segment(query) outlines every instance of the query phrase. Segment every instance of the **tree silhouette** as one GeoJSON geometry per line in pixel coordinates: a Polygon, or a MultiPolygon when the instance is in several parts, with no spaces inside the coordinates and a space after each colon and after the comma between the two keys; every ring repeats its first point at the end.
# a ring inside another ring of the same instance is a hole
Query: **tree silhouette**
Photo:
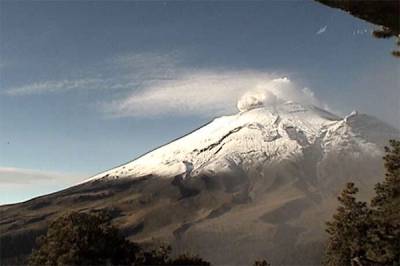
{"type": "Polygon", "coordinates": [[[265,259],[263,260],[256,260],[253,265],[254,266],[271,266],[270,262],[269,264],[265,259]]]}
{"type": "Polygon", "coordinates": [[[390,140],[390,147],[385,147],[386,154],[383,158],[386,171],[386,177],[382,183],[378,183],[375,187],[375,195],[371,202],[371,208],[364,202],[357,201],[355,196],[358,190],[353,183],[349,183],[338,198],[340,205],[333,217],[332,221],[327,223],[327,230],[329,237],[324,264],[332,266],[347,265],[400,265],[400,141],[390,140]]]}
{"type": "Polygon", "coordinates": [[[361,202],[356,200],[355,196],[358,190],[353,183],[348,183],[338,198],[340,205],[333,217],[333,221],[327,223],[328,228],[326,230],[330,236],[327,248],[325,262],[326,265],[341,265],[343,266],[352,265],[352,258],[365,257],[365,252],[362,245],[366,242],[366,238],[368,227],[367,225],[370,218],[370,213],[365,202],[361,202]]]}
{"type": "Polygon", "coordinates": [[[45,236],[40,237],[38,241],[39,248],[32,253],[29,260],[29,264],[37,266],[49,265],[129,265],[135,262],[140,248],[135,244],[126,240],[121,236],[116,228],[110,225],[110,218],[104,213],[91,214],[74,212],[60,217],[51,223],[45,236]]]}
{"type": "Polygon", "coordinates": [[[142,249],[139,245],[129,241],[120,235],[118,229],[110,224],[111,217],[105,212],[101,212],[93,214],[73,212],[62,216],[51,223],[45,236],[38,238],[38,249],[33,251],[29,259],[29,265],[33,266],[84,265],[135,265],[139,266],[154,265],[167,265],[171,266],[178,265],[199,265],[208,266],[211,264],[197,256],[191,256],[186,254],[180,255],[175,258],[171,258],[171,246],[162,246],[156,249],[146,250],[142,249]]]}
{"type": "Polygon", "coordinates": [[[374,260],[386,265],[390,265],[391,262],[397,262],[400,266],[400,141],[392,140],[391,139],[389,147],[385,147],[386,154],[383,158],[386,171],[386,175],[385,179],[382,183],[378,183],[375,187],[376,196],[373,198],[371,203],[375,226],[373,231],[370,233],[372,241],[368,250],[369,256],[374,260]]]}

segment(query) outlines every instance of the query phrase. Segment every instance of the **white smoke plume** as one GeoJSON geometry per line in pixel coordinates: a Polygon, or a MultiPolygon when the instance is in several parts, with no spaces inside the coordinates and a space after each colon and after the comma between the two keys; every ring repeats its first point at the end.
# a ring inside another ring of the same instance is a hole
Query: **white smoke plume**
{"type": "Polygon", "coordinates": [[[256,108],[268,105],[275,105],[278,101],[278,100],[277,96],[273,93],[267,90],[262,92],[261,91],[257,92],[257,91],[245,93],[239,100],[237,103],[237,108],[238,106],[239,111],[247,111],[256,108]]]}
{"type": "Polygon", "coordinates": [[[324,104],[316,98],[314,92],[307,88],[300,89],[295,86],[287,77],[282,77],[259,83],[255,88],[246,92],[238,101],[237,106],[240,111],[245,111],[264,106],[270,106],[289,101],[298,102],[304,104],[310,104],[322,107],[324,104]]]}
{"type": "Polygon", "coordinates": [[[136,88],[135,91],[123,98],[112,101],[104,106],[106,111],[113,116],[127,116],[144,117],[173,115],[184,116],[196,115],[205,116],[213,116],[234,113],[236,108],[243,111],[263,106],[276,104],[287,101],[292,101],[307,104],[322,105],[311,90],[306,88],[303,89],[291,82],[287,77],[277,78],[277,76],[268,73],[256,71],[194,71],[185,73],[174,79],[162,81],[146,85],[141,88],[136,88]]]}

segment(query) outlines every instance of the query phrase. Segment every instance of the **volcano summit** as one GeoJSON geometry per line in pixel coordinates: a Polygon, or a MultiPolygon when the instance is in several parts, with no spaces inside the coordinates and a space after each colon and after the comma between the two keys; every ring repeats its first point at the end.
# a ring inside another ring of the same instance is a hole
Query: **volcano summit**
{"type": "Polygon", "coordinates": [[[131,240],[151,245],[160,242],[170,243],[175,251],[196,253],[215,264],[244,265],[260,258],[267,258],[274,265],[319,265],[325,239],[324,226],[335,208],[337,195],[347,181],[355,182],[361,189],[361,196],[368,197],[375,183],[383,178],[383,167],[382,163],[383,147],[390,138],[399,138],[399,131],[373,117],[355,112],[343,118],[315,106],[286,101],[265,106],[256,102],[237,114],[217,118],[193,132],[149,152],[130,162],[96,175],[82,183],[68,189],[21,203],[1,207],[0,230],[7,250],[2,250],[2,258],[10,260],[32,249],[34,236],[42,233],[48,221],[67,209],[81,211],[108,209],[113,215],[113,221],[131,240]]]}

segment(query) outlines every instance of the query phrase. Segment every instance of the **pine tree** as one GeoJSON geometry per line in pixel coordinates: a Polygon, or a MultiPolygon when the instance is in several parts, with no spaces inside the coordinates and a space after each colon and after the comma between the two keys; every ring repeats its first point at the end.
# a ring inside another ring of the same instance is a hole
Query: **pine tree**
{"type": "Polygon", "coordinates": [[[29,265],[53,265],[130,265],[136,261],[137,255],[140,249],[137,245],[120,236],[118,230],[109,224],[110,218],[104,213],[94,214],[80,213],[74,212],[58,218],[50,224],[47,234],[39,239],[39,248],[32,253],[29,260],[29,265]]]}
{"type": "Polygon", "coordinates": [[[271,264],[264,259],[262,260],[256,260],[253,265],[254,266],[271,266],[271,264]]]}
{"type": "Polygon", "coordinates": [[[359,265],[366,266],[387,265],[400,266],[400,141],[390,140],[390,147],[385,147],[386,154],[383,158],[386,171],[386,176],[384,181],[375,186],[376,195],[371,202],[370,209],[365,202],[360,202],[356,200],[355,195],[359,190],[350,182],[339,198],[340,205],[333,217],[333,221],[327,223],[328,226],[327,231],[330,236],[327,248],[325,260],[325,265],[359,265]]]}
{"type": "Polygon", "coordinates": [[[400,209],[400,145],[400,141],[394,140],[390,140],[390,147],[385,147],[386,154],[383,158],[386,171],[385,179],[382,183],[378,183],[375,187],[376,196],[372,199],[372,206],[377,208],[381,213],[383,213],[391,219],[397,219],[400,215],[399,211],[400,209]]]}
{"type": "Polygon", "coordinates": [[[175,258],[168,261],[167,265],[176,266],[192,266],[196,265],[203,266],[210,266],[211,264],[196,255],[182,254],[175,258]]]}
{"type": "Polygon", "coordinates": [[[340,205],[333,217],[333,220],[327,223],[328,228],[326,230],[330,236],[326,252],[324,264],[331,266],[348,266],[352,265],[354,260],[365,257],[365,245],[367,241],[368,222],[370,219],[370,212],[365,202],[361,202],[356,200],[355,196],[359,189],[352,183],[348,183],[338,198],[340,205]]]}
{"type": "Polygon", "coordinates": [[[370,233],[371,240],[369,244],[368,253],[368,257],[385,265],[400,265],[400,141],[392,140],[390,142],[390,147],[385,147],[386,154],[383,158],[386,171],[386,175],[385,179],[382,183],[378,183],[375,187],[376,196],[372,199],[371,203],[374,220],[374,229],[370,233]]]}
{"type": "Polygon", "coordinates": [[[72,212],[57,219],[50,224],[46,235],[38,239],[39,245],[38,249],[33,251],[29,260],[29,265],[33,266],[82,265],[134,265],[138,266],[155,265],[166,265],[170,266],[187,265],[196,265],[209,266],[210,263],[197,256],[193,256],[186,254],[180,255],[175,258],[171,258],[171,246],[164,246],[146,251],[136,244],[129,241],[120,235],[118,229],[110,224],[111,219],[105,212],[101,212],[94,214],[72,212]]]}

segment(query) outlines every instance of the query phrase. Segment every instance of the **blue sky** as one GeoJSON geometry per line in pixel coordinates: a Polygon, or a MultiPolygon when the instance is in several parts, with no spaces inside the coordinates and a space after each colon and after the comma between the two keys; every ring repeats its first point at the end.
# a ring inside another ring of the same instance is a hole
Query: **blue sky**
{"type": "Polygon", "coordinates": [[[130,160],[151,149],[188,132],[218,115],[236,112],[236,101],[240,95],[265,80],[283,76],[287,77],[300,89],[306,87],[318,101],[331,110],[343,115],[355,109],[373,115],[400,128],[399,60],[389,55],[394,46],[394,40],[378,40],[371,37],[372,25],[311,1],[76,1],[37,1],[0,1],[0,204],[24,200],[34,196],[64,188],[101,171],[130,160]]]}

